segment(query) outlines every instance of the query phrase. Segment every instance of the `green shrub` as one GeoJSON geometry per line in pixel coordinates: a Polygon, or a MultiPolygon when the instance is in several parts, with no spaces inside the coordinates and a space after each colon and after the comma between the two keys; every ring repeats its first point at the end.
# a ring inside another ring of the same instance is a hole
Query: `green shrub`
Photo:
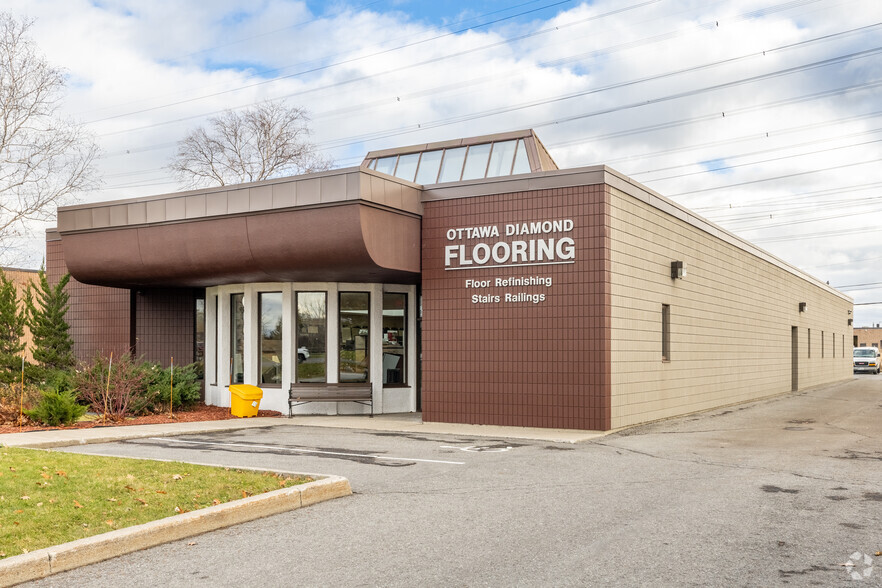
{"type": "Polygon", "coordinates": [[[75,422],[86,413],[87,407],[78,404],[76,392],[68,390],[64,391],[49,389],[44,391],[35,408],[24,412],[28,417],[50,426],[66,425],[75,422]]]}
{"type": "MultiPolygon", "coordinates": [[[[163,412],[169,409],[172,384],[171,379],[172,373],[170,368],[165,369],[155,364],[145,362],[142,366],[145,376],[145,390],[132,404],[132,414],[146,414],[163,412]]],[[[199,380],[199,364],[194,363],[186,366],[176,366],[174,370],[174,410],[187,408],[201,400],[201,386],[199,380]]]]}
{"type": "Polygon", "coordinates": [[[25,419],[20,419],[20,412],[21,408],[28,409],[33,408],[39,401],[41,394],[40,389],[29,383],[25,385],[23,397],[21,383],[0,383],[0,425],[27,425],[29,420],[25,412],[25,419]]]}
{"type": "Polygon", "coordinates": [[[136,363],[128,352],[114,359],[110,371],[110,381],[108,387],[108,375],[109,359],[97,354],[90,365],[85,365],[74,377],[74,385],[81,399],[88,403],[96,414],[106,414],[117,421],[130,414],[132,408],[144,394],[147,377],[141,363],[136,363]]]}

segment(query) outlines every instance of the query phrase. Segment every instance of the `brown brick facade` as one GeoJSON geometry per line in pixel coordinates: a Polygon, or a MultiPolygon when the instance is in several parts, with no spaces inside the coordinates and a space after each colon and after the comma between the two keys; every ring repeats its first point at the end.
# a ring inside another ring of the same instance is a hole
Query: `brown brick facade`
{"type": "MultiPolygon", "coordinates": [[[[96,354],[109,355],[112,351],[115,357],[130,350],[138,357],[167,366],[173,356],[177,365],[189,364],[194,360],[195,300],[201,290],[183,289],[147,290],[134,292],[127,289],[88,285],[71,278],[67,290],[70,296],[67,318],[74,343],[74,353],[78,361],[89,362],[96,354]]],[[[46,276],[53,285],[67,272],[61,240],[47,240],[46,276]]]]}
{"type": "MultiPolygon", "coordinates": [[[[112,351],[116,356],[129,350],[130,346],[130,292],[125,289],[88,285],[71,278],[67,288],[70,298],[67,319],[70,326],[70,334],[74,341],[74,353],[78,361],[89,361],[97,354],[109,355],[112,351]]],[[[48,240],[46,246],[46,268],[48,281],[54,285],[67,271],[61,240],[48,240]]]]}
{"type": "Polygon", "coordinates": [[[423,300],[422,405],[424,421],[456,422],[516,426],[601,430],[610,428],[610,360],[608,206],[604,185],[585,186],[426,202],[423,217],[422,281],[423,300]],[[566,234],[576,242],[574,264],[469,269],[460,271],[445,270],[445,246],[451,243],[446,231],[465,227],[498,226],[502,237],[456,240],[470,249],[475,243],[548,237],[552,235],[504,236],[504,224],[572,218],[573,230],[566,234]],[[531,276],[551,278],[552,286],[466,288],[466,279],[489,280],[531,276]],[[505,293],[546,294],[544,302],[504,302],[505,293]],[[501,296],[500,303],[472,303],[474,295],[501,296]]]}
{"type": "Polygon", "coordinates": [[[191,289],[167,290],[146,290],[136,292],[134,296],[136,335],[135,348],[137,356],[168,367],[172,356],[176,365],[185,365],[194,361],[195,301],[198,292],[191,289]]]}

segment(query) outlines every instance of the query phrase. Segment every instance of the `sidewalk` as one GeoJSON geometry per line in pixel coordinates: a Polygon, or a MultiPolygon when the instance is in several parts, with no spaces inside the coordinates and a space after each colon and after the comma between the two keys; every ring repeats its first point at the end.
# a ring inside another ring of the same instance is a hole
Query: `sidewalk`
{"type": "Polygon", "coordinates": [[[575,443],[603,436],[609,432],[461,424],[449,423],[423,423],[419,412],[405,414],[377,415],[372,418],[360,415],[273,417],[261,417],[213,421],[106,427],[98,427],[87,429],[55,430],[0,434],[0,445],[36,448],[47,448],[118,441],[130,439],[209,433],[242,429],[279,426],[320,427],[411,433],[434,434],[533,440],[552,442],[575,443]]]}

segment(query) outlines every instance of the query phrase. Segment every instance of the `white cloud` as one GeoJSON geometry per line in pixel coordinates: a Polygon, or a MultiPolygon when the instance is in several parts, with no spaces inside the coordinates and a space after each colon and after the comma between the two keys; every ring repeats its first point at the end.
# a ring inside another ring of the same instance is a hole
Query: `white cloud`
{"type": "MultiPolygon", "coordinates": [[[[712,3],[686,0],[650,3],[604,0],[569,7],[546,21],[529,16],[453,35],[461,26],[435,30],[417,13],[418,3],[398,3],[391,12],[378,12],[385,4],[370,4],[360,11],[339,3],[325,14],[312,14],[303,2],[264,1],[87,2],[76,0],[10,0],[5,10],[38,18],[32,33],[51,61],[71,72],[65,111],[89,123],[104,148],[105,188],[84,198],[93,201],[174,191],[177,187],[163,168],[179,138],[214,112],[268,98],[288,97],[313,113],[314,140],[341,164],[356,165],[367,150],[534,126],[562,167],[607,163],[671,197],[835,285],[882,281],[879,272],[858,261],[882,247],[882,230],[849,234],[845,230],[881,224],[882,200],[873,200],[880,186],[848,191],[850,187],[882,181],[879,163],[853,164],[882,158],[882,116],[840,120],[881,110],[882,61],[877,54],[780,76],[776,72],[877,47],[881,27],[843,34],[882,21],[882,4],[876,0],[783,2],[728,0],[712,3]],[[661,74],[727,61],[701,70],[640,81],[661,74]],[[731,82],[766,74],[767,80],[736,85],[731,82]],[[689,92],[693,94],[668,101],[663,98],[689,92]]],[[[882,322],[882,306],[857,308],[856,323],[882,322]]],[[[855,290],[856,302],[882,301],[882,290],[855,290]]],[[[31,260],[43,256],[39,237],[31,242],[31,260]]]]}

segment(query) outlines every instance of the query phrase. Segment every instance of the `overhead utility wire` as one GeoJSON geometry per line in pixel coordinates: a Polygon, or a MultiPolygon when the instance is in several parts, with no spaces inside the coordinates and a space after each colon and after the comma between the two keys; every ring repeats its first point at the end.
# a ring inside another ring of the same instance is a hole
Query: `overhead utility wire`
{"type": "MultiPolygon", "coordinates": [[[[368,54],[347,59],[258,82],[227,90],[217,92],[136,111],[89,121],[85,124],[90,124],[158,110],[246,89],[257,87],[275,82],[279,80],[302,76],[339,66],[351,64],[360,61],[401,50],[472,30],[477,29],[556,6],[573,2],[575,0],[561,0],[539,8],[533,9],[484,23],[449,32],[429,38],[368,54]]],[[[634,7],[639,7],[658,2],[662,0],[648,0],[634,7]]],[[[517,38],[518,40],[534,36],[541,32],[535,32],[517,38]]],[[[635,8],[627,7],[606,14],[613,14],[635,8]]],[[[542,32],[549,32],[557,29],[548,29],[542,32]]],[[[490,47],[506,43],[495,43],[490,47]]]]}
{"type": "MultiPolygon", "coordinates": [[[[874,140],[817,150],[803,153],[799,153],[755,161],[712,168],[646,180],[646,182],[656,182],[693,176],[703,174],[735,169],[745,167],[811,155],[833,152],[834,151],[856,147],[869,145],[882,142],[882,138],[874,140]]],[[[761,153],[795,148],[805,144],[798,144],[800,145],[789,146],[743,155],[734,156],[726,159],[733,159],[761,153]]],[[[637,172],[628,175],[636,176],[645,175],[654,172],[649,171],[645,172],[637,172]]],[[[839,138],[833,138],[816,141],[819,142],[826,142],[836,140],[839,138]]],[[[697,164],[694,163],[675,167],[685,167],[697,164]]],[[[879,132],[879,129],[872,131],[872,133],[879,132]]]]}
{"type": "MultiPolygon", "coordinates": [[[[176,62],[188,57],[222,48],[247,41],[271,35],[280,32],[305,26],[321,20],[327,17],[323,16],[304,21],[268,32],[241,38],[231,42],[199,50],[179,57],[169,59],[176,62]]],[[[245,80],[259,78],[270,73],[283,71],[299,65],[304,65],[308,63],[320,62],[321,59],[327,59],[345,54],[341,52],[324,56],[311,61],[300,64],[290,65],[269,69],[262,70],[258,73],[247,76],[245,80]]],[[[541,0],[530,0],[530,1],[481,14],[474,17],[461,19],[452,23],[451,26],[458,26],[466,22],[474,21],[487,16],[519,8],[529,4],[534,4],[541,0]]],[[[377,0],[358,7],[351,8],[351,10],[358,11],[380,2],[382,0],[377,0]]],[[[159,98],[159,96],[154,96],[150,98],[115,105],[122,106],[159,98]]],[[[417,35],[410,35],[406,37],[399,37],[399,39],[412,38],[417,35]]],[[[431,31],[443,30],[439,27],[432,27],[431,31]]],[[[179,95],[186,92],[177,92],[172,95],[179,95]]],[[[98,110],[107,110],[113,107],[106,107],[98,110]]],[[[382,46],[379,43],[373,46],[382,46]]],[[[204,91],[205,87],[199,88],[204,91]]],[[[549,7],[545,5],[542,9],[549,7]]]]}
{"type": "MultiPolygon", "coordinates": [[[[603,160],[605,164],[623,163],[677,153],[722,146],[743,142],[780,137],[784,135],[832,125],[840,125],[845,122],[850,122],[882,115],[882,110],[871,113],[859,115],[782,129],[778,129],[727,139],[702,143],[695,143],[678,147],[603,160]]],[[[557,143],[549,146],[549,148],[561,145],[557,143]]],[[[665,169],[675,169],[673,168],[661,168],[665,169]]]]}
{"type": "Polygon", "coordinates": [[[830,171],[882,161],[882,158],[870,159],[870,160],[837,165],[825,168],[820,168],[773,177],[747,181],[719,186],[708,188],[700,189],[673,194],[668,196],[670,198],[701,193],[714,191],[727,188],[731,188],[758,183],[777,180],[830,171]]]}
{"type": "MultiPolygon", "coordinates": [[[[478,47],[447,54],[419,62],[367,75],[358,76],[281,96],[281,98],[289,98],[341,87],[422,66],[443,61],[530,38],[558,31],[562,28],[566,28],[638,8],[661,1],[662,0],[648,0],[644,2],[572,22],[536,31],[478,47]]],[[[217,96],[288,78],[295,77],[320,70],[383,54],[411,46],[405,45],[384,51],[328,65],[323,67],[274,78],[254,84],[238,87],[233,89],[204,95],[190,99],[166,104],[155,107],[94,120],[86,124],[91,124],[156,110],[217,96]]],[[[105,133],[98,136],[104,136],[140,130],[220,113],[222,110],[177,119],[130,129],[105,133]]],[[[449,35],[456,34],[479,27],[476,26],[450,33],[419,42],[435,40],[449,35]]],[[[233,108],[235,109],[253,106],[254,102],[233,108]]],[[[521,13],[508,18],[512,18],[527,13],[521,13]]],[[[485,77],[480,81],[486,81],[485,77]]]]}
{"type": "MultiPolygon", "coordinates": [[[[561,124],[641,107],[695,96],[710,92],[739,86],[829,66],[844,62],[874,56],[882,51],[882,46],[870,49],[759,75],[667,95],[647,100],[614,106],[571,116],[543,121],[529,125],[534,129],[561,124]]],[[[473,120],[490,115],[476,114],[436,120],[431,122],[408,126],[403,129],[365,134],[352,138],[348,137],[341,142],[329,141],[319,144],[321,148],[325,149],[356,145],[368,140],[374,140],[410,134],[430,129],[473,120]]],[[[586,95],[626,85],[631,85],[631,81],[586,91],[580,95],[586,95]]],[[[725,117],[727,113],[723,112],[709,117],[715,119],[725,117]]],[[[515,107],[491,114],[497,114],[519,109],[515,107]]]]}
{"type": "MultiPolygon", "coordinates": [[[[421,66],[507,44],[559,30],[645,6],[660,0],[652,0],[580,20],[544,29],[495,43],[451,54],[373,74],[352,78],[342,81],[285,95],[283,98],[288,98],[342,86],[421,66]]],[[[786,10],[795,7],[813,3],[820,0],[798,0],[791,2],[787,2],[762,9],[746,12],[726,20],[735,22],[786,10]]],[[[674,31],[646,39],[616,46],[608,50],[591,52],[583,55],[601,54],[632,47],[652,43],[682,35],[687,31],[674,31]]],[[[151,128],[165,124],[169,124],[219,113],[224,111],[217,111],[177,119],[170,121],[105,134],[101,136],[151,128]]],[[[710,21],[705,23],[700,23],[691,28],[689,32],[712,29],[719,25],[719,21],[710,21]]],[[[571,61],[573,57],[560,60],[540,63],[539,65],[549,67],[571,61]]],[[[222,92],[204,95],[202,99],[242,89],[247,89],[253,86],[245,86],[222,92]]],[[[157,106],[149,111],[201,99],[199,98],[157,106]]],[[[91,122],[98,122],[144,112],[143,110],[98,120],[91,122]]],[[[266,83],[295,76],[299,73],[260,82],[266,83]]],[[[869,25],[846,33],[853,33],[876,25],[869,25]]],[[[253,102],[235,108],[241,108],[255,104],[253,102]]],[[[463,29],[454,34],[471,29],[463,29]]],[[[519,16],[525,13],[520,13],[512,16],[519,16]]],[[[480,81],[486,81],[485,77],[480,81]]],[[[407,45],[398,48],[407,47],[407,45]]]]}

